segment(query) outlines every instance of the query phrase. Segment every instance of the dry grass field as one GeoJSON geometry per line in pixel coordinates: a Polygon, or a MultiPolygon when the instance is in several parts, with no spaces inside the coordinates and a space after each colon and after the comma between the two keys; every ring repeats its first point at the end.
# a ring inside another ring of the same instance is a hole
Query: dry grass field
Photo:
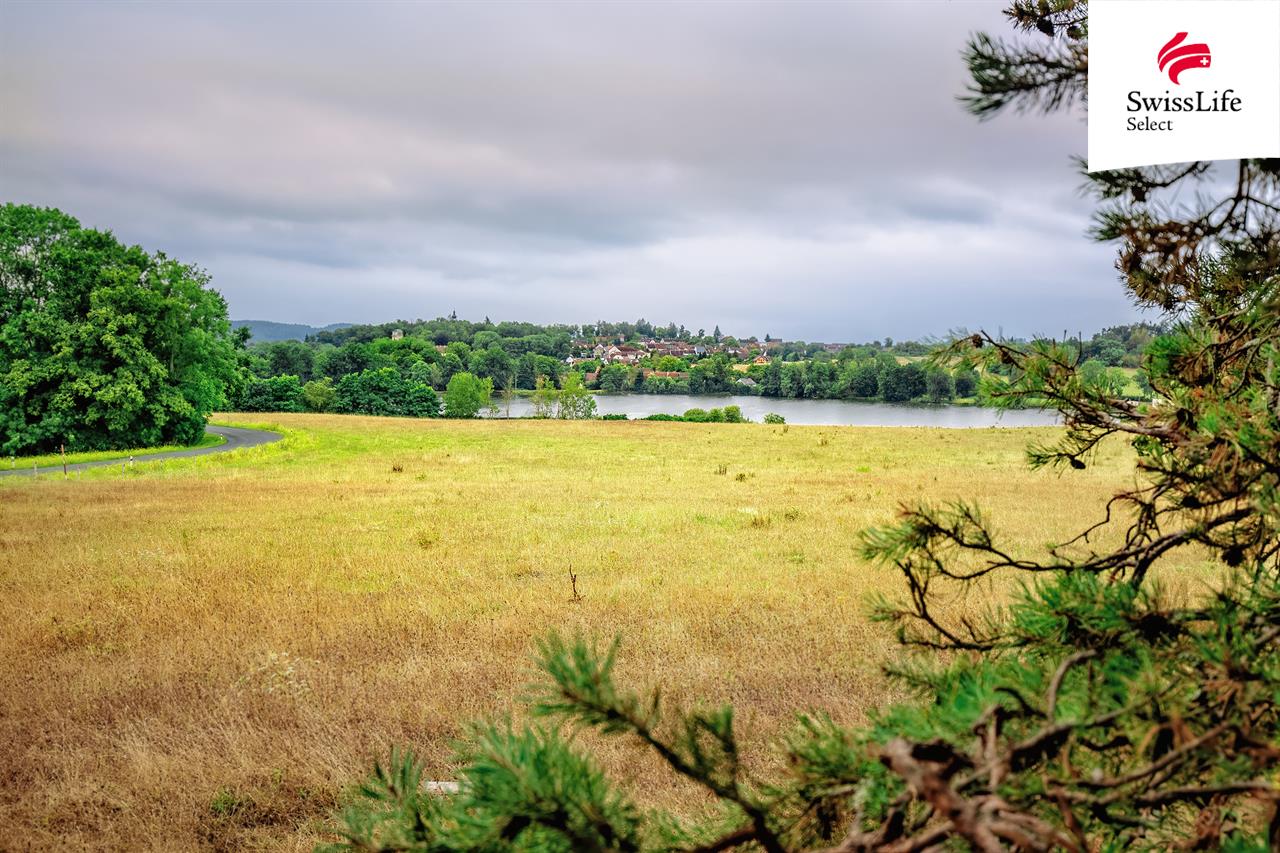
{"type": "MultiPolygon", "coordinates": [[[[449,778],[449,741],[468,719],[518,712],[534,638],[552,629],[624,639],[621,672],[632,684],[662,683],[673,700],[733,701],[751,742],[764,753],[799,708],[823,709],[849,723],[895,697],[878,668],[899,653],[884,628],[867,622],[867,594],[898,589],[895,574],[859,560],[857,531],[890,518],[897,501],[965,497],[980,499],[1015,545],[1030,550],[1094,520],[1099,504],[1130,478],[1128,449],[1112,444],[1089,470],[1062,475],[1024,470],[1023,447],[1038,431],[841,428],[630,422],[454,422],[301,415],[222,416],[217,422],[279,428],[286,440],[248,451],[31,481],[0,481],[0,848],[311,848],[344,790],[393,744],[412,744],[428,762],[430,778],[449,778]],[[577,574],[581,600],[571,602],[570,569],[577,574]]],[[[653,802],[696,809],[696,799],[672,786],[628,744],[609,744],[606,765],[653,802]]]]}

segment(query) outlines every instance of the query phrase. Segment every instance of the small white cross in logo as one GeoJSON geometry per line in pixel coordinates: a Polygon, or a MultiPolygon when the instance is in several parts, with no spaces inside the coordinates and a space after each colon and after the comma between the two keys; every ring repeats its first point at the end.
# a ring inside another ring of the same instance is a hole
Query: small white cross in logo
{"type": "Polygon", "coordinates": [[[1205,57],[1206,58],[1202,58],[1201,63],[1202,66],[1208,66],[1210,62],[1209,58],[1205,57]]]}

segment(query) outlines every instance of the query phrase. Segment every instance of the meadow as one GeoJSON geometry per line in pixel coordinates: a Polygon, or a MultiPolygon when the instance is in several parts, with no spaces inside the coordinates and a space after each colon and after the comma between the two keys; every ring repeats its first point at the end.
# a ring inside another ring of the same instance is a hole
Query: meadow
{"type": "MultiPolygon", "coordinates": [[[[348,787],[394,744],[412,745],[428,764],[428,778],[449,779],[450,742],[469,720],[519,713],[534,640],[551,629],[623,641],[620,672],[633,685],[661,684],[671,701],[732,701],[760,763],[799,709],[821,709],[850,724],[900,696],[880,672],[901,654],[886,627],[867,621],[868,595],[899,590],[895,572],[860,560],[857,533],[891,518],[899,501],[979,499],[1016,549],[1033,551],[1094,521],[1101,503],[1133,477],[1130,450],[1114,443],[1084,472],[1029,472],[1023,462],[1025,444],[1055,430],[961,430],[623,422],[409,420],[315,415],[225,415],[214,422],[281,430],[284,441],[243,452],[88,471],[80,478],[0,481],[0,807],[1,847],[307,849],[325,838],[326,821],[348,787]]],[[[698,795],[670,783],[632,744],[611,741],[604,749],[605,766],[650,802],[696,810],[698,795]]]]}

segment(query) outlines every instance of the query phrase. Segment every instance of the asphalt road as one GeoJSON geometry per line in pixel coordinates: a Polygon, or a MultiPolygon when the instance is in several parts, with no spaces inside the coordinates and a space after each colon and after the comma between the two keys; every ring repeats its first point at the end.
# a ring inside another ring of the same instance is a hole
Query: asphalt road
{"type": "MultiPolygon", "coordinates": [[[[224,453],[274,442],[283,438],[280,434],[268,431],[221,426],[207,426],[205,432],[222,436],[226,439],[223,444],[173,451],[136,455],[131,458],[136,462],[192,457],[216,453],[224,453]]],[[[117,465],[128,461],[130,457],[126,455],[121,457],[66,465],[68,472],[90,468],[117,465]]],[[[0,476],[32,476],[36,471],[30,467],[9,468],[7,460],[0,460],[0,476]]],[[[37,469],[39,474],[53,474],[62,472],[61,463],[37,469]]]]}

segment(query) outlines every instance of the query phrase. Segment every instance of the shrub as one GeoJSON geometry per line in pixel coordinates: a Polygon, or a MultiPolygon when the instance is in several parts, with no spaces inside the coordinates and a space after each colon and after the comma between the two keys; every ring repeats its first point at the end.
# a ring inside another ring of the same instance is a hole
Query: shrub
{"type": "Polygon", "coordinates": [[[778,425],[787,423],[782,415],[770,412],[765,414],[763,418],[763,423],[771,425],[778,425]]]}
{"type": "Polygon", "coordinates": [[[308,381],[302,388],[302,394],[303,402],[308,411],[317,412],[327,412],[336,404],[336,392],[332,380],[327,376],[321,379],[308,381]]]}
{"type": "Polygon", "coordinates": [[[260,379],[255,377],[247,380],[238,403],[240,410],[248,412],[304,412],[303,389],[297,376],[287,375],[260,379]]]}

